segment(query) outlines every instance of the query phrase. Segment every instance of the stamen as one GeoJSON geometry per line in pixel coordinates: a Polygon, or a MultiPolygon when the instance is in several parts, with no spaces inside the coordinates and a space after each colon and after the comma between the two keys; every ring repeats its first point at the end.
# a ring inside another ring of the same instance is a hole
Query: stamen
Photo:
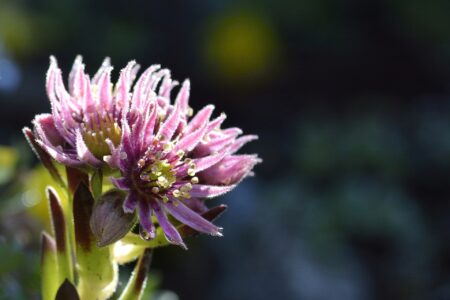
{"type": "Polygon", "coordinates": [[[179,198],[181,195],[180,191],[177,189],[175,189],[172,193],[175,198],[179,198]]]}

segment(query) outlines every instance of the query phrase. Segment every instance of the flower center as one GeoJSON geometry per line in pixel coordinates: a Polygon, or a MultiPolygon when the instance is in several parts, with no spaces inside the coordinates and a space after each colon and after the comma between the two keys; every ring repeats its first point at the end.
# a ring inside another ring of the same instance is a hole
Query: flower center
{"type": "Polygon", "coordinates": [[[110,150],[108,145],[105,140],[108,139],[116,146],[120,143],[121,137],[121,129],[118,124],[116,120],[109,114],[105,114],[101,116],[97,114],[90,118],[87,122],[83,122],[81,126],[82,130],[82,134],[85,142],[88,148],[93,154],[96,158],[102,159],[106,155],[110,155],[110,150]]]}
{"type": "Polygon", "coordinates": [[[141,180],[148,182],[148,186],[153,187],[151,191],[157,192],[165,190],[171,187],[176,181],[176,177],[171,165],[166,159],[162,160],[156,159],[155,161],[143,170],[140,176],[141,180]]]}

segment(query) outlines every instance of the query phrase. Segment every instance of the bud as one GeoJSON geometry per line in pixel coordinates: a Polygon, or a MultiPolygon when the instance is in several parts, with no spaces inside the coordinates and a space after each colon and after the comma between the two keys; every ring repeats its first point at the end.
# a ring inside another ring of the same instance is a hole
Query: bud
{"type": "Polygon", "coordinates": [[[135,214],[125,213],[122,207],[126,194],[118,190],[111,190],[104,194],[96,201],[90,221],[90,226],[93,233],[97,240],[97,245],[100,247],[106,246],[119,240],[127,234],[132,228],[135,222],[135,214]]]}

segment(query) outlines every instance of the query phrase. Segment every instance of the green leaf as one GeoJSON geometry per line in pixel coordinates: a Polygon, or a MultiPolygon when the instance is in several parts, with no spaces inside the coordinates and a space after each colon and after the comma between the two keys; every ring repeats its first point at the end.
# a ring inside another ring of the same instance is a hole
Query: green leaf
{"type": "Polygon", "coordinates": [[[41,292],[43,300],[51,300],[55,299],[55,295],[57,291],[59,279],[58,278],[58,267],[56,257],[56,249],[55,242],[47,233],[43,232],[42,234],[41,251],[41,292]]]}
{"type": "Polygon", "coordinates": [[[90,182],[92,191],[94,198],[94,199],[98,199],[102,193],[103,179],[103,173],[101,169],[97,169],[93,174],[90,182]]]}

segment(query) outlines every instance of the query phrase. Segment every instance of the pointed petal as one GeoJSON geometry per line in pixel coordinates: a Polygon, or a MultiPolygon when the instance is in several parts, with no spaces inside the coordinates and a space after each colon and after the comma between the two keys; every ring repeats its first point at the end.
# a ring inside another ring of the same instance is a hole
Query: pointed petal
{"type": "Polygon", "coordinates": [[[194,149],[200,142],[204,136],[206,132],[208,127],[206,123],[203,126],[197,129],[189,134],[186,135],[179,140],[175,147],[176,151],[179,150],[190,151],[194,149]]]}
{"type": "Polygon", "coordinates": [[[189,123],[186,129],[187,134],[188,133],[192,132],[206,123],[207,123],[214,109],[214,105],[207,105],[196,114],[189,123]]]}
{"type": "Polygon", "coordinates": [[[112,104],[113,99],[111,85],[111,72],[113,68],[111,67],[105,67],[99,75],[99,77],[96,84],[98,85],[99,93],[99,102],[101,106],[105,111],[109,111],[112,104]]]}
{"type": "Polygon", "coordinates": [[[76,135],[76,148],[78,156],[80,159],[82,161],[89,164],[90,165],[96,167],[100,167],[102,163],[102,162],[93,155],[90,151],[85,143],[81,133],[78,129],[76,135]]]}
{"type": "Polygon", "coordinates": [[[148,234],[148,238],[151,239],[155,238],[156,234],[155,226],[154,225],[151,219],[151,216],[152,212],[149,203],[144,200],[140,200],[138,204],[138,214],[140,223],[143,228],[147,233],[148,234]]]}
{"type": "Polygon", "coordinates": [[[158,135],[164,140],[170,140],[175,132],[180,122],[180,110],[179,106],[175,106],[172,112],[162,124],[158,132],[158,135]]]}
{"type": "Polygon", "coordinates": [[[74,158],[71,158],[70,156],[63,152],[62,148],[58,147],[59,148],[49,145],[48,145],[39,140],[35,141],[54,159],[58,162],[62,164],[67,165],[74,167],[78,167],[84,164],[78,160],[74,158]]]}
{"type": "Polygon", "coordinates": [[[224,158],[221,162],[202,172],[198,174],[198,176],[202,182],[209,184],[223,184],[221,185],[237,184],[246,177],[252,174],[252,170],[254,166],[262,161],[262,160],[255,155],[233,155],[224,158]]]}
{"type": "Polygon", "coordinates": [[[179,245],[185,249],[187,249],[187,248],[182,239],[179,233],[173,225],[168,220],[166,214],[158,202],[154,201],[152,204],[152,207],[159,224],[163,230],[167,240],[171,243],[178,245],[179,245]]]}
{"type": "Polygon", "coordinates": [[[235,188],[236,185],[222,186],[205,185],[199,184],[194,184],[190,193],[191,197],[206,198],[210,198],[222,195],[230,191],[235,188]]]}
{"type": "Polygon", "coordinates": [[[170,199],[175,202],[169,202],[164,204],[164,205],[171,215],[179,221],[200,232],[201,232],[216,236],[222,236],[221,232],[221,228],[216,226],[210,222],[206,220],[200,215],[189,208],[179,201],[175,199],[170,199]]]}
{"type": "Polygon", "coordinates": [[[235,140],[231,147],[229,151],[230,153],[234,153],[236,152],[246,144],[249,142],[259,139],[257,135],[245,135],[235,140]]]}
{"type": "Polygon", "coordinates": [[[123,204],[123,208],[126,213],[132,213],[136,208],[138,204],[139,199],[137,194],[135,192],[131,191],[130,191],[125,199],[123,204]]]}
{"type": "Polygon", "coordinates": [[[109,57],[105,57],[105,58],[102,63],[96,74],[94,76],[91,82],[98,85],[101,80],[102,76],[104,76],[105,71],[112,68],[111,65],[111,61],[109,57]]]}
{"type": "Polygon", "coordinates": [[[190,92],[190,82],[187,78],[183,83],[183,84],[179,92],[175,101],[175,104],[179,106],[181,110],[181,113],[185,115],[188,113],[189,106],[188,104],[190,92]]]}
{"type": "Polygon", "coordinates": [[[114,178],[115,177],[110,177],[110,180],[113,184],[115,186],[119,189],[124,190],[130,190],[130,183],[128,179],[129,178],[124,177],[114,178]]]}

